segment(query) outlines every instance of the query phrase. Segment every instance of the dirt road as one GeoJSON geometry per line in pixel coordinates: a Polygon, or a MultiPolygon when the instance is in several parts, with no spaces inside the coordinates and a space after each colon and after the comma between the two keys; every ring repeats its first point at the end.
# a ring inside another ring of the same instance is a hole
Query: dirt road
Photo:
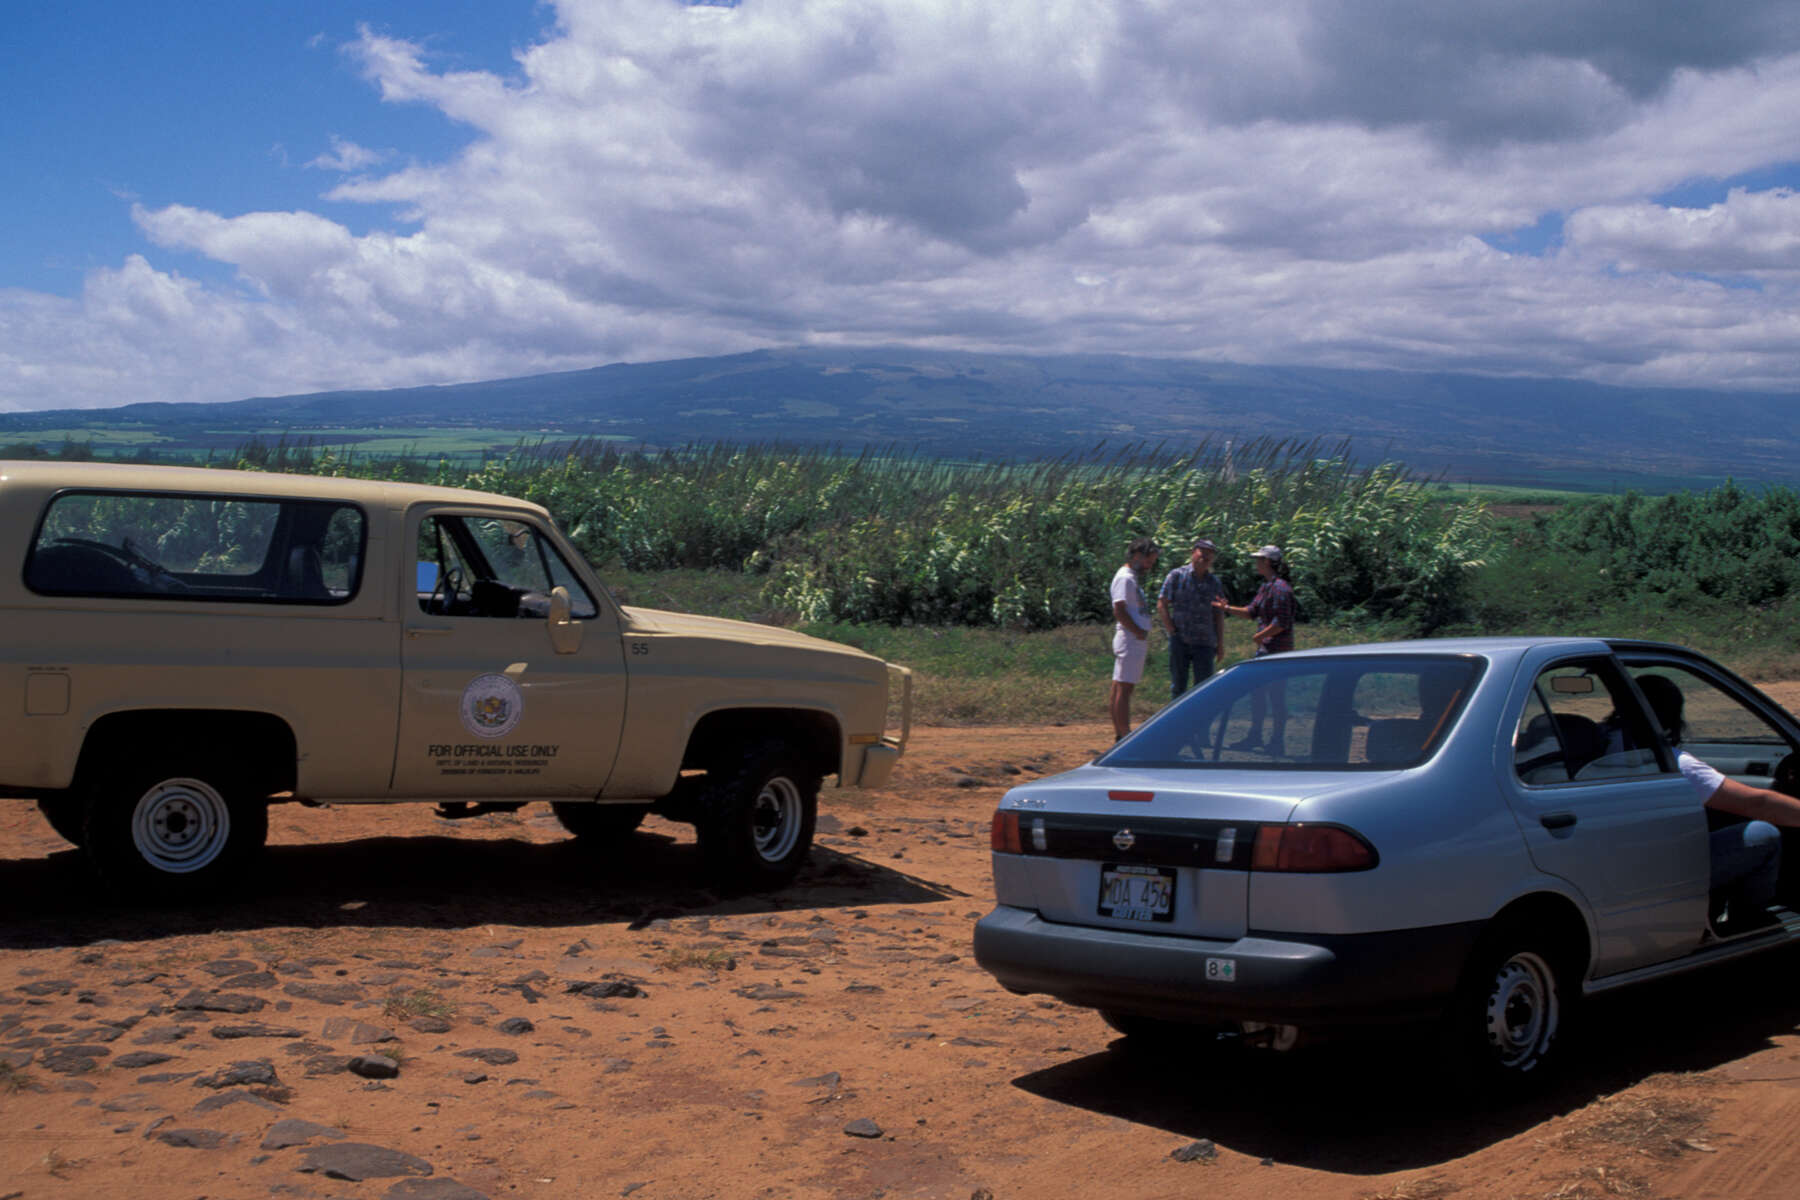
{"type": "Polygon", "coordinates": [[[83,861],[24,803],[0,810],[0,1200],[52,1197],[639,1197],[1303,1197],[1790,1197],[1800,1185],[1791,1129],[1800,1118],[1800,1002],[1791,955],[1595,1006],[1580,1061],[1553,1092],[1528,1104],[1484,1110],[1448,1104],[1409,1042],[1190,1059],[1133,1056],[1092,1013],[1004,993],[971,961],[970,926],[989,906],[987,818],[1005,785],[1081,763],[1104,744],[1101,726],[920,730],[891,793],[829,796],[812,866],[780,895],[725,901],[701,889],[689,831],[654,821],[615,858],[584,853],[542,809],[449,823],[423,807],[276,809],[267,864],[253,895],[209,911],[147,912],[94,897],[83,861]]]}

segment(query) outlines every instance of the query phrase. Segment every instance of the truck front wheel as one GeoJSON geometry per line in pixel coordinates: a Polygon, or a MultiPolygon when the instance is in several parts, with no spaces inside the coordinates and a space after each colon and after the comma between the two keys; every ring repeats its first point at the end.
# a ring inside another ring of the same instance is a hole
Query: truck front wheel
{"type": "Polygon", "coordinates": [[[182,899],[209,892],[237,875],[265,844],[268,824],[267,804],[228,777],[196,764],[168,763],[113,771],[88,790],[84,830],[84,844],[102,876],[123,890],[165,899],[182,899]]]}
{"type": "Polygon", "coordinates": [[[727,887],[752,890],[776,887],[791,881],[805,861],[813,839],[821,774],[790,745],[777,741],[754,743],[714,775],[701,801],[697,824],[699,844],[710,875],[727,887]]]}

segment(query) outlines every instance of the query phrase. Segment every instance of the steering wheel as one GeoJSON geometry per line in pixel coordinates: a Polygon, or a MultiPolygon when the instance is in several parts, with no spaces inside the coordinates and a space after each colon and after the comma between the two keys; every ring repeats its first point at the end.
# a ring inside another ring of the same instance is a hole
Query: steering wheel
{"type": "Polygon", "coordinates": [[[1800,797],[1800,753],[1790,752],[1778,762],[1773,773],[1772,790],[1791,796],[1800,797]]]}
{"type": "Polygon", "coordinates": [[[187,584],[175,576],[171,570],[159,562],[150,558],[139,550],[131,538],[127,537],[122,540],[120,549],[127,559],[150,574],[161,590],[176,591],[185,591],[189,589],[187,584]]]}
{"type": "Polygon", "coordinates": [[[427,611],[441,615],[449,615],[452,607],[460,595],[463,583],[463,574],[459,566],[440,567],[439,574],[427,603],[427,611]]]}

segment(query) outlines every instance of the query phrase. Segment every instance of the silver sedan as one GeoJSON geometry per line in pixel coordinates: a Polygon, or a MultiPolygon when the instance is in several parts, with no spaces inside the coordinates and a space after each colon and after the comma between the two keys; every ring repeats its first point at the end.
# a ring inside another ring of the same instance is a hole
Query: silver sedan
{"type": "Polygon", "coordinates": [[[1800,937],[1800,918],[1785,906],[1800,880],[1782,880],[1778,903],[1716,922],[1726,900],[1712,888],[1706,802],[1678,769],[1673,743],[1741,783],[1792,792],[1800,724],[1752,686],[1701,655],[1675,646],[1622,640],[1521,638],[1397,642],[1268,656],[1233,668],[1180,699],[1088,766],[1008,791],[992,821],[995,909],[976,925],[975,956],[1005,987],[1095,1008],[1119,1031],[1138,1039],[1184,1031],[1246,1031],[1285,1047],[1310,1030],[1436,1020],[1464,1068],[1482,1081],[1518,1084],[1541,1077],[1566,1043],[1571,1017],[1584,997],[1786,945],[1800,937]],[[1678,729],[1661,725],[1645,696],[1672,683],[1686,700],[1678,729]]]}

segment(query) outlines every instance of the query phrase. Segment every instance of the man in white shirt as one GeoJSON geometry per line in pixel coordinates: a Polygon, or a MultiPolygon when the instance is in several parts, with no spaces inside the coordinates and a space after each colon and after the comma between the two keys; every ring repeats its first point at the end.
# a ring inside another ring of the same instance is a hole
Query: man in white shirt
{"type": "Polygon", "coordinates": [[[1670,743],[1677,747],[1677,766],[1707,809],[1748,818],[1743,822],[1712,831],[1710,845],[1714,930],[1729,919],[1729,905],[1735,901],[1739,907],[1733,924],[1741,926],[1756,919],[1776,897],[1782,854],[1782,836],[1777,826],[1800,827],[1800,800],[1771,790],[1750,786],[1729,778],[1706,763],[1678,748],[1684,721],[1684,698],[1677,683],[1665,677],[1645,674],[1635,678],[1670,743]]]}
{"type": "Polygon", "coordinates": [[[1157,562],[1160,551],[1153,539],[1139,538],[1129,543],[1127,562],[1114,574],[1110,590],[1111,606],[1115,621],[1113,644],[1114,665],[1109,710],[1117,739],[1123,738],[1130,730],[1130,702],[1136,683],[1141,679],[1146,660],[1152,618],[1150,605],[1142,585],[1143,577],[1157,562]]]}

